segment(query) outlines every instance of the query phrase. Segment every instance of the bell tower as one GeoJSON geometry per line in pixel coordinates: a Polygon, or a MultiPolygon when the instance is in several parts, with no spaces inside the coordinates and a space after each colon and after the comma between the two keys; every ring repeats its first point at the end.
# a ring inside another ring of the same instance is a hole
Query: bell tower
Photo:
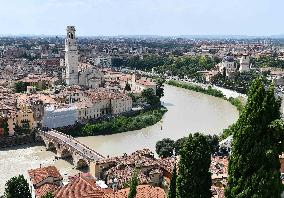
{"type": "Polygon", "coordinates": [[[78,72],[79,58],[76,40],[75,34],[75,30],[76,31],[74,26],[67,26],[67,35],[65,41],[65,74],[66,84],[69,85],[77,85],[78,83],[78,72]]]}

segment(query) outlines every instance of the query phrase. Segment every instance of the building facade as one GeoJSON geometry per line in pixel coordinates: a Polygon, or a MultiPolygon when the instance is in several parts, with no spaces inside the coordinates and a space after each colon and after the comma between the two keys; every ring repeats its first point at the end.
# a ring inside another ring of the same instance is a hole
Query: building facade
{"type": "Polygon", "coordinates": [[[248,55],[243,55],[240,59],[240,65],[239,72],[246,72],[250,70],[250,59],[248,55]]]}
{"type": "Polygon", "coordinates": [[[67,126],[71,126],[75,124],[78,119],[76,107],[72,106],[60,107],[56,107],[53,105],[49,105],[51,106],[45,107],[44,111],[43,122],[43,126],[49,128],[57,128],[67,126]]]}

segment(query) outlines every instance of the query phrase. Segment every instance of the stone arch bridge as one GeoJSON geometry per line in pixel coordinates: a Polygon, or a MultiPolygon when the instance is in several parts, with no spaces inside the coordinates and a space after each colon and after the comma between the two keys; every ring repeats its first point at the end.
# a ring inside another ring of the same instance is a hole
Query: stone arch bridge
{"type": "Polygon", "coordinates": [[[55,151],[58,158],[62,158],[63,159],[67,158],[72,157],[73,163],[75,167],[80,168],[91,165],[90,164],[90,162],[93,162],[98,160],[104,158],[102,155],[92,149],[81,143],[73,137],[57,131],[56,130],[52,130],[46,131],[38,130],[38,135],[41,137],[45,144],[47,150],[51,150],[55,151]]]}

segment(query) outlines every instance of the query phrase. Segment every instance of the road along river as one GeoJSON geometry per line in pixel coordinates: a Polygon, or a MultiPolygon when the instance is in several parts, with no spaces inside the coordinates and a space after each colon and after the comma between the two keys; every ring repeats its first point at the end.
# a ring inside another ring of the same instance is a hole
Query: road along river
{"type": "MultiPolygon", "coordinates": [[[[175,140],[194,132],[201,132],[205,134],[218,134],[238,119],[238,110],[228,102],[219,98],[167,85],[165,85],[165,95],[162,99],[163,104],[168,108],[168,112],[164,116],[161,122],[149,127],[140,130],[111,135],[105,136],[79,137],[78,140],[91,148],[105,156],[109,155],[111,156],[134,152],[136,149],[149,148],[155,153],[155,143],[159,140],[169,137],[175,140]]],[[[23,174],[27,177],[27,170],[33,168],[37,168],[41,165],[45,166],[50,165],[56,165],[65,179],[67,175],[78,173],[69,162],[62,160],[55,160],[54,153],[45,150],[44,146],[35,146],[33,147],[21,147],[10,149],[0,150],[0,196],[3,192],[5,187],[5,182],[10,178],[19,174],[23,174]]]]}

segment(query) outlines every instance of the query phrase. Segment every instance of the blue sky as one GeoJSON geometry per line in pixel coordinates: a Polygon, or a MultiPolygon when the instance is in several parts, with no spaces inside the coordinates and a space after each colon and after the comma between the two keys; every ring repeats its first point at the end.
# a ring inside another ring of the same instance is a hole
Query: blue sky
{"type": "Polygon", "coordinates": [[[65,35],[65,25],[76,25],[78,35],[85,36],[108,35],[252,35],[256,36],[263,35],[275,35],[284,34],[284,0],[0,0],[0,34],[35,34],[58,35],[65,35]]]}

